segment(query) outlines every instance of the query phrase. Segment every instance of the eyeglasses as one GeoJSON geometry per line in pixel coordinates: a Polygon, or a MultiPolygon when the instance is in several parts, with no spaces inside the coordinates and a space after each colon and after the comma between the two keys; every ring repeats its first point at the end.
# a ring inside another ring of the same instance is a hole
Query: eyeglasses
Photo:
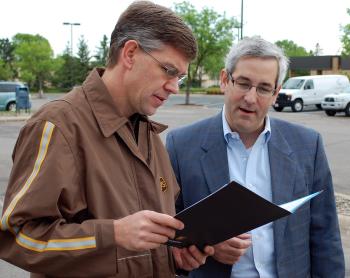
{"type": "Polygon", "coordinates": [[[178,79],[178,84],[179,86],[182,85],[187,76],[188,75],[183,74],[179,74],[179,70],[173,67],[170,67],[164,64],[157,59],[151,54],[142,47],[140,46],[141,49],[155,61],[159,64],[160,67],[164,70],[166,74],[169,78],[173,78],[177,77],[178,79]]]}
{"type": "Polygon", "coordinates": [[[246,93],[251,90],[252,87],[255,87],[256,91],[258,95],[264,97],[268,97],[275,94],[276,90],[276,88],[271,88],[270,86],[260,85],[255,86],[250,82],[246,80],[242,79],[233,79],[231,73],[227,72],[228,77],[231,81],[233,85],[235,88],[243,93],[246,93]]]}

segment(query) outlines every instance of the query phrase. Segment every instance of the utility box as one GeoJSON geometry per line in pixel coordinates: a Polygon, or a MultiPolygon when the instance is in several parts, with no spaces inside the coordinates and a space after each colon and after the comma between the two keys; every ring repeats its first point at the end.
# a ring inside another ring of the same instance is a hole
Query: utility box
{"type": "Polygon", "coordinates": [[[27,112],[30,110],[31,106],[29,91],[28,87],[23,87],[17,86],[16,89],[16,111],[20,111],[21,109],[25,109],[26,113],[27,112]]]}

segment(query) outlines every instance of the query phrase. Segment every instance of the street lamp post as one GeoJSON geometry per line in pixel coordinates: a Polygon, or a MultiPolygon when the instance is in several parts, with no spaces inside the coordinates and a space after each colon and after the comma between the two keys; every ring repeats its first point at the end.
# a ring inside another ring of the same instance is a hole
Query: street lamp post
{"type": "Polygon", "coordinates": [[[237,42],[239,42],[240,38],[240,32],[241,26],[239,25],[234,26],[235,29],[237,29],[237,42]]]}
{"type": "Polygon", "coordinates": [[[245,0],[241,0],[241,24],[240,28],[241,34],[241,39],[243,39],[243,1],[245,0]]]}
{"type": "Polygon", "coordinates": [[[64,22],[63,25],[70,25],[71,29],[71,50],[70,48],[71,52],[71,56],[73,57],[73,26],[78,26],[82,24],[78,23],[74,23],[68,22],[64,22]]]}

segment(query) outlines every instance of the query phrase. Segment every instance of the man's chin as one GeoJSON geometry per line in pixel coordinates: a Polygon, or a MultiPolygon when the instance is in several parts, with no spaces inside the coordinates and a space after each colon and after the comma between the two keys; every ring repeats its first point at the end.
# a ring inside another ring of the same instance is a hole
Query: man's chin
{"type": "Polygon", "coordinates": [[[158,107],[157,108],[153,107],[151,108],[150,108],[144,111],[143,115],[150,116],[154,116],[152,115],[156,114],[158,107]]]}

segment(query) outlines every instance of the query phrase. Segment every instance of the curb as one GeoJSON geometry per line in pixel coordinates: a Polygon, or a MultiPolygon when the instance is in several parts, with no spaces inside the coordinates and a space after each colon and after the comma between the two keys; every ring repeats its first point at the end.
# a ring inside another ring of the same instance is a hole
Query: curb
{"type": "Polygon", "coordinates": [[[338,214],[339,225],[341,230],[343,231],[344,235],[350,236],[350,216],[341,214],[338,214]]]}
{"type": "Polygon", "coordinates": [[[6,122],[21,121],[26,121],[32,116],[30,115],[26,116],[17,116],[7,117],[9,116],[1,117],[0,115],[0,122],[6,122]]]}
{"type": "Polygon", "coordinates": [[[335,197],[336,196],[339,196],[345,198],[346,199],[350,199],[350,195],[345,194],[341,193],[338,193],[334,192],[335,197]]]}

